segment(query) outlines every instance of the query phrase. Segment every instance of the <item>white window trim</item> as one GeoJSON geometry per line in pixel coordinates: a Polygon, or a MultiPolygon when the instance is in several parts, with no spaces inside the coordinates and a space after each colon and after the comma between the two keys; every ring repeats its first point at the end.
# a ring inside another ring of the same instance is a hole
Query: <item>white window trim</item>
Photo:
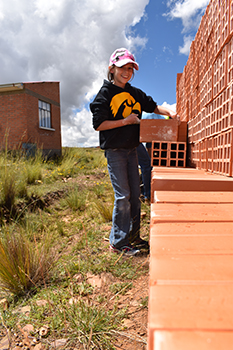
{"type": "Polygon", "coordinates": [[[52,130],[56,130],[54,129],[50,126],[51,127],[41,125],[43,121],[41,117],[41,111],[45,111],[45,112],[49,113],[49,124],[51,125],[52,120],[51,119],[51,104],[46,102],[39,99],[38,102],[39,121],[39,128],[41,129],[52,130]],[[47,105],[46,106],[46,107],[49,106],[49,108],[43,108],[43,104],[47,105]],[[42,103],[42,107],[40,106],[42,103]]]}
{"type": "Polygon", "coordinates": [[[52,131],[56,131],[55,130],[54,128],[51,128],[39,126],[40,130],[41,129],[52,131]]]}

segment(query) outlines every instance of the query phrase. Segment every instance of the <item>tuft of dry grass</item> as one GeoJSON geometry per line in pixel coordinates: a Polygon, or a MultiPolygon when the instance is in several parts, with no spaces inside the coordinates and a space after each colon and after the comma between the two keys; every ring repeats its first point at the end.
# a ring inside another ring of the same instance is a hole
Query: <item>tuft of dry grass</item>
{"type": "Polygon", "coordinates": [[[112,219],[113,203],[107,203],[100,199],[99,199],[97,200],[96,200],[95,204],[98,210],[98,211],[105,222],[110,222],[112,219]]]}
{"type": "Polygon", "coordinates": [[[17,297],[30,293],[34,289],[46,283],[54,266],[55,262],[55,256],[50,248],[49,239],[44,239],[42,244],[37,243],[35,239],[34,242],[29,241],[26,236],[15,231],[10,232],[6,229],[1,229],[0,246],[0,285],[2,290],[8,293],[10,293],[17,297]]]}

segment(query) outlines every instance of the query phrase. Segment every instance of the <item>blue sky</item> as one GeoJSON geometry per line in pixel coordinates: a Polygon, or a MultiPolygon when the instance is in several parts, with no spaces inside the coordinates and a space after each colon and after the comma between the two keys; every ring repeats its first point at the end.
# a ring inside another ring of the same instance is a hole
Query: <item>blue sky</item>
{"type": "Polygon", "coordinates": [[[166,3],[154,1],[150,1],[145,9],[146,13],[146,19],[140,21],[140,23],[135,26],[135,33],[139,33],[140,35],[148,38],[145,49],[135,53],[140,68],[135,77],[133,84],[139,87],[154,98],[159,105],[166,101],[169,104],[175,104],[176,100],[176,74],[182,72],[187,60],[188,56],[180,53],[178,48],[183,45],[182,26],[181,20],[171,20],[163,14],[167,13],[167,8],[166,3]]]}
{"type": "Polygon", "coordinates": [[[209,2],[208,0],[109,0],[0,0],[0,63],[1,69],[0,84],[35,81],[60,81],[62,140],[62,146],[90,147],[98,145],[98,133],[92,128],[92,118],[89,108],[89,104],[100,88],[105,78],[110,55],[116,48],[125,47],[133,52],[139,65],[139,70],[136,74],[132,84],[140,88],[153,97],[158,104],[163,104],[175,109],[176,97],[176,76],[183,71],[188,58],[190,44],[196,34],[201,18],[209,2]]]}
{"type": "MultiPolygon", "coordinates": [[[[172,6],[166,1],[150,1],[145,10],[145,19],[143,19],[134,27],[135,33],[147,38],[146,48],[136,53],[137,60],[140,66],[140,70],[136,74],[133,84],[139,87],[153,97],[158,104],[162,104],[166,102],[170,105],[176,104],[176,83],[177,73],[182,73],[187,61],[189,52],[189,45],[194,37],[198,28],[198,24],[202,14],[206,7],[202,1],[200,4],[200,8],[190,14],[190,18],[187,26],[185,23],[185,16],[180,7],[180,13],[176,12],[176,16],[170,11],[175,10],[174,6],[185,2],[174,1],[172,6]],[[187,42],[187,47],[184,46],[187,42]]],[[[191,1],[185,3],[187,7],[192,7],[191,1]]],[[[183,9],[186,14],[187,10],[183,9]]],[[[198,8],[198,1],[196,1],[198,8]]]]}

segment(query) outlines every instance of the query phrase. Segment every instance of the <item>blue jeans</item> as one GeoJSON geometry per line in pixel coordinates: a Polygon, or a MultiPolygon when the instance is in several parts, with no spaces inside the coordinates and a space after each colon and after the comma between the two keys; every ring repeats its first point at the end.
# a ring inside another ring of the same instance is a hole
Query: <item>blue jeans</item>
{"type": "Polygon", "coordinates": [[[145,197],[146,198],[150,200],[151,194],[151,168],[152,170],[151,163],[151,159],[146,149],[142,143],[137,147],[138,161],[141,168],[142,178],[143,186],[143,190],[142,192],[145,197]]]}
{"type": "Polygon", "coordinates": [[[136,148],[131,149],[109,149],[105,150],[105,154],[108,164],[108,169],[115,196],[114,206],[112,218],[112,226],[109,239],[110,239],[110,244],[117,248],[120,248],[126,245],[128,245],[131,238],[135,239],[139,237],[140,223],[141,203],[139,198],[140,196],[140,181],[138,167],[138,161],[136,148]]]}

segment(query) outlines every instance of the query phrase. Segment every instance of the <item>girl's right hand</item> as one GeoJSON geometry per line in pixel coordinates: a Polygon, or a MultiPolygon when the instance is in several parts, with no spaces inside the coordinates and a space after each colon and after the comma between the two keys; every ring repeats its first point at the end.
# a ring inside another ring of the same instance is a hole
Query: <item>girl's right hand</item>
{"type": "Polygon", "coordinates": [[[123,124],[125,125],[136,124],[140,124],[140,118],[139,120],[138,115],[133,113],[123,120],[123,124]]]}

